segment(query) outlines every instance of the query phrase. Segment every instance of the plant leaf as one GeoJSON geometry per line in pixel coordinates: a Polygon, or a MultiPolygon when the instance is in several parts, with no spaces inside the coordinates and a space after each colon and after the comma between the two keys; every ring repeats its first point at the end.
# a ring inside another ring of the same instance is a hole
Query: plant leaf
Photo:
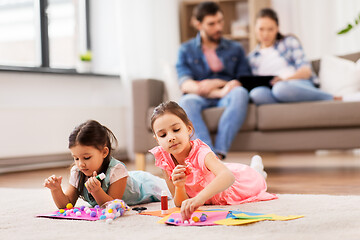
{"type": "Polygon", "coordinates": [[[345,28],[341,30],[337,33],[339,35],[344,34],[351,30],[352,29],[352,25],[351,24],[347,24],[349,25],[345,28]]]}

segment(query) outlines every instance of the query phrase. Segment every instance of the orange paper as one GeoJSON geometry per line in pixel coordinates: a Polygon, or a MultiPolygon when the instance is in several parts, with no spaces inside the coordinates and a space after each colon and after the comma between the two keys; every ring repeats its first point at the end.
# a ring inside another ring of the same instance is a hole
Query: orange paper
{"type": "Polygon", "coordinates": [[[180,208],[174,207],[175,208],[168,209],[168,213],[166,214],[161,214],[161,210],[155,211],[144,211],[139,214],[143,215],[149,215],[153,216],[164,217],[170,214],[171,214],[176,211],[180,211],[180,208]]]}

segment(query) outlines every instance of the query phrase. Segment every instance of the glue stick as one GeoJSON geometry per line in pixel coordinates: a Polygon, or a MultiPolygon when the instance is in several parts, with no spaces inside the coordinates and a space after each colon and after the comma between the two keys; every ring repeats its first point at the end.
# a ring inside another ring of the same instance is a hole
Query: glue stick
{"type": "Polygon", "coordinates": [[[163,190],[161,193],[161,214],[167,214],[168,212],[168,199],[167,192],[163,190]]]}
{"type": "MultiPolygon", "coordinates": [[[[104,179],[105,179],[106,175],[103,173],[100,174],[95,177],[95,178],[99,180],[100,181],[104,179]]],[[[85,182],[85,186],[86,188],[86,184],[85,182]]]]}
{"type": "Polygon", "coordinates": [[[100,181],[104,179],[105,179],[106,175],[103,173],[102,173],[98,175],[97,174],[96,179],[98,179],[100,181]]]}

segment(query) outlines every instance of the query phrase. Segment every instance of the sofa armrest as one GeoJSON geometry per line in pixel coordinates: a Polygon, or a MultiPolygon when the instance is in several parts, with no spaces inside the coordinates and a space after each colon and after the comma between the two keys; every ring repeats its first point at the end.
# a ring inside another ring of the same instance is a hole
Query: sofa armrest
{"type": "Polygon", "coordinates": [[[152,143],[149,142],[149,139],[148,118],[147,116],[149,107],[154,107],[158,105],[164,101],[164,82],[159,80],[151,79],[137,79],[132,82],[132,87],[133,123],[133,131],[134,151],[138,153],[146,153],[152,143]]]}

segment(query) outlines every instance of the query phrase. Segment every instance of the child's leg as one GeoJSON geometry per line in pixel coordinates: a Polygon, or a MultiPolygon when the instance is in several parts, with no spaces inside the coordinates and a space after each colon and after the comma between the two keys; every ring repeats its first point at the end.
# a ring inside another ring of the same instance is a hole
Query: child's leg
{"type": "Polygon", "coordinates": [[[262,160],[262,158],[258,155],[254,155],[251,160],[250,167],[254,169],[262,175],[265,179],[267,178],[267,174],[264,170],[264,166],[262,160]]]}

